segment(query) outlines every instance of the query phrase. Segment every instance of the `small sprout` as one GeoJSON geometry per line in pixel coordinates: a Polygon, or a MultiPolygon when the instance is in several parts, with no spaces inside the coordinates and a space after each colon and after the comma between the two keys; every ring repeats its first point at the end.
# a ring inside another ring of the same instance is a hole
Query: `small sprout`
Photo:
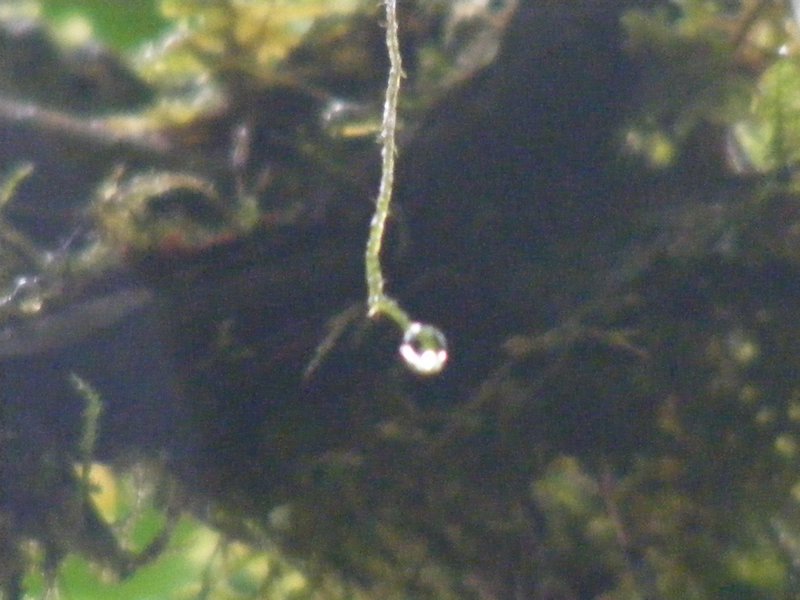
{"type": "Polygon", "coordinates": [[[400,354],[409,368],[420,375],[434,375],[439,373],[445,366],[448,356],[446,339],[443,333],[437,328],[431,325],[417,322],[412,322],[405,331],[400,349],[400,354]]]}

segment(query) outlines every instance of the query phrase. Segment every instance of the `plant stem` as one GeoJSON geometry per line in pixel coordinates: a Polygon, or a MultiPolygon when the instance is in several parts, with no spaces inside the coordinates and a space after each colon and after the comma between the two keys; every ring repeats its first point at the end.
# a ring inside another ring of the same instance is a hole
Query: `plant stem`
{"type": "Polygon", "coordinates": [[[389,214],[393,190],[396,150],[397,111],[401,80],[403,75],[398,35],[396,0],[385,0],[386,14],[386,42],[390,63],[381,130],[382,154],[382,171],[375,211],[371,221],[365,257],[367,292],[368,317],[375,318],[382,315],[391,319],[404,333],[399,349],[401,356],[410,369],[421,375],[431,375],[439,373],[447,361],[447,344],[444,336],[436,327],[413,321],[396,300],[386,294],[384,290],[385,285],[380,258],[386,223],[389,214]]]}
{"type": "Polygon", "coordinates": [[[396,0],[386,0],[386,41],[390,62],[389,75],[386,90],[381,132],[382,151],[382,170],[379,190],[374,214],[371,221],[365,261],[368,292],[368,316],[374,317],[384,314],[397,322],[401,329],[405,329],[410,319],[397,303],[387,296],[384,291],[384,280],[380,258],[386,224],[390,208],[393,190],[396,149],[397,110],[402,74],[402,65],[399,47],[397,18],[396,13],[396,0]]]}

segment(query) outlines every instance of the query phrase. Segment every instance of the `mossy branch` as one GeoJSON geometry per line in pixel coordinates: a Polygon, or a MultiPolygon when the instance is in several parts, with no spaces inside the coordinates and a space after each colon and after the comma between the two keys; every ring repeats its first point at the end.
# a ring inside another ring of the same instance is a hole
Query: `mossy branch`
{"type": "Polygon", "coordinates": [[[395,161],[397,152],[396,139],[398,101],[403,74],[398,32],[396,0],[385,0],[386,16],[386,42],[390,63],[389,75],[386,90],[381,132],[382,152],[382,171],[375,211],[371,221],[365,259],[368,300],[368,316],[373,319],[383,315],[393,320],[403,332],[403,340],[400,347],[400,353],[408,367],[418,373],[426,375],[439,373],[448,359],[445,336],[435,327],[413,321],[399,303],[384,292],[385,284],[380,258],[386,224],[390,209],[394,182],[395,161]]]}
{"type": "Polygon", "coordinates": [[[376,316],[381,313],[388,313],[404,330],[410,319],[394,302],[387,303],[384,289],[384,280],[380,259],[382,244],[393,192],[395,161],[397,150],[396,145],[397,111],[401,80],[403,76],[402,61],[399,48],[398,29],[395,0],[386,0],[386,42],[390,60],[389,75],[386,90],[381,133],[382,149],[382,167],[380,185],[374,214],[372,218],[366,253],[366,262],[369,316],[376,316]]]}

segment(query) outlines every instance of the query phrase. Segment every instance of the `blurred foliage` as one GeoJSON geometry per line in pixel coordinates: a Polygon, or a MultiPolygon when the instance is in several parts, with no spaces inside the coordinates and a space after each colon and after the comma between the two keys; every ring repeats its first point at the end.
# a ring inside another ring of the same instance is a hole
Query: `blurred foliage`
{"type": "Polygon", "coordinates": [[[117,50],[127,50],[155,37],[165,29],[169,22],[159,13],[157,0],[137,0],[133,2],[122,0],[44,0],[40,2],[43,17],[49,20],[58,28],[83,27],[90,29],[92,36],[99,41],[117,50]]]}
{"type": "MultiPolygon", "coordinates": [[[[3,324],[13,330],[22,323],[20,346],[31,343],[24,326],[39,327],[54,313],[125,269],[152,260],[169,263],[273,229],[324,220],[329,196],[339,196],[336,212],[359,223],[372,188],[358,179],[376,154],[374,122],[380,113],[387,66],[379,8],[374,2],[164,1],[158,3],[0,2],[0,125],[25,138],[58,139],[56,160],[79,158],[78,174],[91,180],[90,191],[51,185],[45,194],[28,191],[47,173],[37,159],[34,169],[7,164],[1,221],[3,324]],[[40,234],[41,223],[18,218],[19,212],[47,217],[59,206],[55,233],[40,234]],[[358,196],[353,218],[347,213],[354,188],[358,196]]],[[[261,526],[230,517],[244,541],[229,540],[213,517],[201,520],[185,508],[176,509],[170,496],[172,480],[148,463],[133,461],[117,466],[92,461],[91,453],[102,427],[98,396],[85,380],[72,381],[88,404],[77,447],[53,454],[43,449],[34,461],[48,468],[10,468],[3,439],[3,478],[46,505],[47,519],[17,532],[15,508],[7,512],[5,489],[0,519],[0,598],[18,592],[25,598],[359,598],[364,595],[313,558],[302,568],[273,548],[261,526]]],[[[437,99],[492,61],[513,1],[489,5],[429,1],[406,13],[402,24],[409,100],[404,111],[409,133],[437,99]]],[[[384,570],[388,584],[378,583],[377,598],[401,598],[392,565],[365,555],[365,562],[384,570]]],[[[383,536],[407,548],[402,532],[385,529],[383,536]]],[[[448,581],[433,568],[431,584],[445,592],[448,581]]]]}
{"type": "MultiPolygon", "coordinates": [[[[9,218],[4,226],[16,240],[0,276],[11,298],[21,278],[35,280],[48,300],[71,288],[64,277],[100,279],[130,256],[182,250],[189,253],[245,236],[267,224],[290,224],[323,218],[318,208],[332,192],[366,194],[368,169],[353,170],[351,165],[371,162],[387,64],[377,5],[355,0],[334,5],[310,0],[290,3],[235,0],[197,2],[165,0],[152,6],[164,22],[125,54],[113,53],[93,40],[92,27],[110,32],[111,22],[127,22],[128,4],[111,20],[114,4],[100,3],[84,16],[94,25],[83,35],[72,36],[59,18],[67,4],[40,6],[34,2],[0,4],[0,112],[5,122],[69,141],[70,147],[107,150],[88,153],[82,168],[88,174],[99,171],[104,181],[83,193],[76,191],[63,200],[80,217],[63,221],[46,238],[69,239],[77,229],[88,229],[74,249],[49,261],[53,249],[41,246],[9,218]],[[143,164],[150,168],[131,169],[130,164],[143,164]]],[[[421,118],[447,90],[485,66],[497,52],[499,35],[513,1],[489,9],[464,12],[462,6],[432,0],[420,3],[414,29],[406,28],[408,105],[403,110],[410,124],[421,118]]],[[[38,195],[22,184],[19,197],[6,204],[29,213],[49,211],[38,195]]],[[[145,25],[149,20],[148,4],[141,7],[145,25]]],[[[69,6],[84,15],[83,2],[69,6]]],[[[29,179],[33,191],[42,173],[29,179]]]]}
{"type": "MultiPolygon", "coordinates": [[[[624,146],[664,175],[695,167],[698,178],[676,177],[651,192],[662,207],[657,226],[639,222],[607,288],[551,330],[517,331],[489,361],[480,384],[455,386],[460,397],[448,406],[435,386],[415,387],[390,370],[359,374],[337,401],[350,412],[344,442],[290,462],[287,501],[277,505],[267,480],[264,497],[242,498],[239,489],[226,490],[213,509],[195,510],[183,487],[155,461],[134,458],[116,465],[88,459],[86,448],[72,449],[91,485],[88,500],[75,480],[54,515],[105,540],[99,551],[57,520],[43,535],[13,535],[14,520],[0,513],[0,551],[0,575],[22,572],[25,598],[466,598],[733,600],[793,598],[800,586],[800,341],[796,310],[800,234],[796,167],[800,156],[797,27],[783,2],[678,0],[625,12],[626,45],[641,74],[620,138],[624,146]]],[[[113,40],[118,47],[138,46],[123,62],[128,76],[146,91],[133,103],[85,122],[97,107],[53,76],[45,88],[7,76],[14,62],[0,56],[3,92],[65,111],[39,113],[41,127],[68,124],[102,149],[129,142],[122,161],[151,167],[102,173],[90,199],[78,203],[93,235],[54,276],[53,294],[63,294],[74,279],[100,277],[130,257],[176,261],[259,231],[314,219],[362,155],[375,152],[371,128],[386,73],[374,3],[340,3],[330,15],[321,3],[165,2],[142,40],[113,40]]],[[[408,53],[408,133],[440,98],[495,57],[503,14],[486,16],[490,2],[420,2],[418,18],[404,20],[408,53]]],[[[216,384],[221,369],[237,386],[257,386],[258,340],[240,343],[230,322],[214,322],[216,346],[191,366],[216,384]]],[[[302,427],[289,420],[252,424],[262,454],[225,467],[262,475],[261,461],[280,461],[287,448],[324,435],[335,424],[309,425],[311,407],[279,406],[301,414],[302,427]]],[[[52,268],[2,221],[10,284],[29,271],[52,268]]],[[[197,423],[212,423],[237,399],[225,396],[211,403],[194,397],[197,423]]],[[[49,484],[63,476],[51,465],[21,480],[49,498],[49,484]]],[[[49,56],[61,56],[60,46],[42,43],[49,56]]],[[[372,189],[348,179],[341,189],[372,189]]],[[[98,15],[95,33],[110,30],[98,15]]],[[[250,278],[233,292],[252,290],[250,278]]]]}
{"type": "MultiPolygon", "coordinates": [[[[209,2],[182,0],[164,0],[160,3],[162,14],[176,24],[177,36],[171,39],[164,57],[155,60],[155,64],[148,64],[147,73],[161,72],[168,77],[174,77],[175,72],[166,67],[166,63],[181,64],[181,70],[216,71],[239,73],[254,81],[269,80],[276,77],[276,70],[301,43],[320,19],[332,20],[350,16],[365,5],[359,0],[344,0],[333,5],[315,0],[301,0],[281,5],[269,2],[209,2]]],[[[148,56],[147,62],[151,63],[153,56],[148,56]]]]}
{"type": "Polygon", "coordinates": [[[204,598],[211,600],[239,600],[262,598],[296,600],[323,598],[357,600],[366,596],[332,578],[320,579],[303,571],[301,566],[290,562],[264,538],[250,543],[229,539],[219,530],[186,513],[170,514],[167,505],[169,482],[157,465],[141,462],[120,469],[94,462],[90,470],[92,508],[113,533],[114,539],[135,567],[126,578],[106,565],[76,553],[67,554],[52,573],[46,568],[45,549],[33,539],[23,543],[27,564],[22,597],[29,600],[54,598],[81,600],[107,599],[122,600],[204,598]]]}
{"type": "Polygon", "coordinates": [[[793,163],[798,140],[792,115],[798,113],[792,93],[798,59],[798,24],[792,20],[786,6],[780,2],[753,0],[735,3],[700,0],[677,0],[656,10],[630,10],[623,19],[631,52],[649,63],[640,85],[640,103],[634,112],[637,116],[624,136],[629,149],[644,156],[651,165],[663,168],[670,165],[686,145],[709,137],[709,129],[729,130],[728,159],[735,168],[767,170],[793,163]]]}

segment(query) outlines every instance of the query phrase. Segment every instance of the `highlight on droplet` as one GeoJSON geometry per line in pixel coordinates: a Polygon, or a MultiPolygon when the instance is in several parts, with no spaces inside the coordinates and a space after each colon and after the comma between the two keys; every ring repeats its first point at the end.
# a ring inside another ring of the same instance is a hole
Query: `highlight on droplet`
{"type": "Polygon", "coordinates": [[[413,321],[405,330],[399,352],[406,365],[415,372],[421,375],[435,375],[442,371],[448,359],[448,351],[446,338],[442,331],[434,326],[413,321]]]}

